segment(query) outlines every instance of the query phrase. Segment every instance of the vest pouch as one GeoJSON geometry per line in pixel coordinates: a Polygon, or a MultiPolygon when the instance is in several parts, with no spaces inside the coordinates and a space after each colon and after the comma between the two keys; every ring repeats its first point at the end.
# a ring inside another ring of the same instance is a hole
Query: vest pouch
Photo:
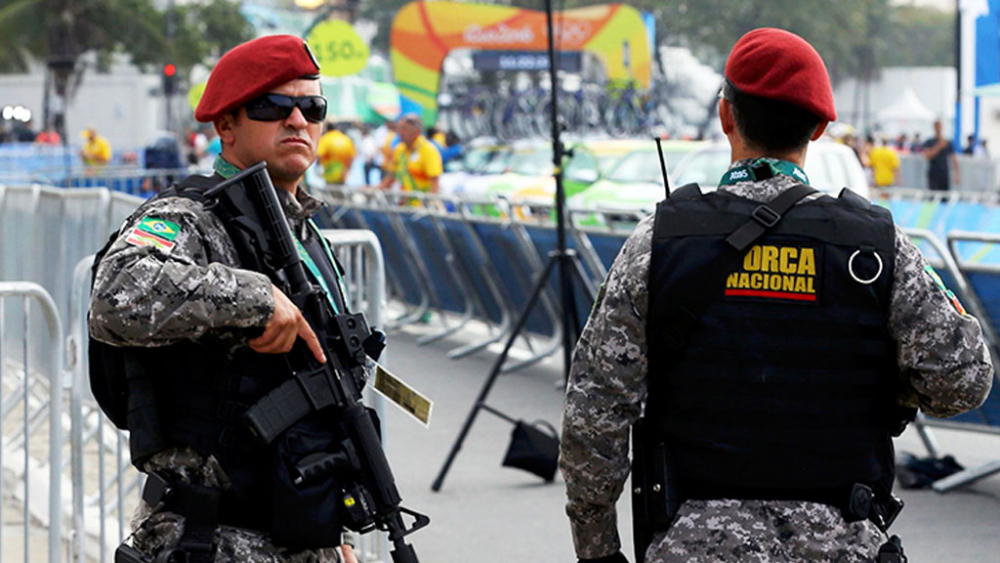
{"type": "Polygon", "coordinates": [[[337,470],[318,472],[303,478],[300,468],[314,460],[338,455],[343,439],[339,425],[319,413],[314,413],[288,429],[279,437],[274,446],[270,516],[270,532],[275,544],[294,549],[314,549],[340,546],[344,517],[340,509],[343,493],[343,472],[337,470]]]}

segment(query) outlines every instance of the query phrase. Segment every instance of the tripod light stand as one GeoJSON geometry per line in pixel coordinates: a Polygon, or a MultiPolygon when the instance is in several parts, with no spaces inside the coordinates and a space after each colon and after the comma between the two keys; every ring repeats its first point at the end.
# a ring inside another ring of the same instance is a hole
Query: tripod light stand
{"type": "MultiPolygon", "coordinates": [[[[487,397],[499,374],[511,347],[524,327],[554,268],[558,265],[559,279],[558,285],[562,327],[564,371],[564,379],[568,378],[572,349],[581,330],[577,316],[572,277],[574,273],[588,293],[587,276],[575,251],[567,248],[566,241],[565,193],[563,183],[562,163],[564,151],[560,138],[560,125],[558,117],[558,83],[554,42],[552,0],[544,0],[548,35],[548,55],[551,86],[551,104],[553,159],[556,188],[556,215],[557,249],[550,253],[544,267],[536,279],[530,297],[524,305],[500,355],[495,362],[452,448],[432,486],[432,491],[439,491],[481,408],[510,422],[516,422],[513,418],[486,404],[487,397]]],[[[590,295],[592,301],[596,296],[590,295]]]]}

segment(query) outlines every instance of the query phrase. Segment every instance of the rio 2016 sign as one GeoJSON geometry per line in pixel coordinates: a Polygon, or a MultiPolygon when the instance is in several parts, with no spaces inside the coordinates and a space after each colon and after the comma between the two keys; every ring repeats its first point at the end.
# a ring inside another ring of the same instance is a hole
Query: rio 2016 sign
{"type": "Polygon", "coordinates": [[[369,48],[349,23],[339,20],[330,20],[317,25],[308,36],[307,40],[320,66],[320,72],[322,76],[336,77],[352,75],[361,71],[367,64],[370,53],[369,48]]]}

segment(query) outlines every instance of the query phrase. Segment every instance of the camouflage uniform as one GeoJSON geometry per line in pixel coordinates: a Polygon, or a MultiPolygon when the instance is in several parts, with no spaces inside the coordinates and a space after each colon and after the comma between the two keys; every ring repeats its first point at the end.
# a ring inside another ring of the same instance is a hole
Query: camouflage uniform
{"type": "MultiPolygon", "coordinates": [[[[649,302],[647,287],[650,269],[653,217],[648,217],[639,224],[618,255],[576,349],[567,388],[560,464],[567,484],[568,508],[576,550],[581,559],[599,558],[620,550],[615,505],[629,472],[629,428],[640,416],[647,392],[647,348],[645,326],[649,302]]],[[[790,562],[823,560],[850,563],[871,561],[883,539],[871,522],[845,523],[838,510],[824,504],[798,501],[719,500],[685,501],[669,531],[656,534],[645,556],[648,563],[790,562]]],[[[895,269],[888,329],[896,343],[904,390],[899,403],[915,407],[932,416],[947,417],[978,407],[989,393],[994,372],[978,320],[960,312],[926,270],[927,262],[910,240],[897,228],[895,269]]],[[[768,202],[798,182],[790,177],[779,175],[761,182],[742,182],[719,189],[756,201],[768,202]]]]}
{"type": "MultiPolygon", "coordinates": [[[[100,264],[95,277],[89,320],[90,337],[116,346],[164,346],[184,340],[198,340],[229,349],[245,345],[247,328],[264,327],[275,310],[271,282],[264,274],[240,269],[237,253],[220,220],[196,201],[172,196],[147,203],[122,230],[100,264]],[[152,246],[137,246],[127,242],[128,234],[147,215],[180,225],[172,248],[165,250],[152,246]]],[[[340,548],[292,553],[273,545],[267,535],[251,530],[222,526],[216,531],[216,562],[248,562],[252,563],[305,562],[341,563],[340,548]]],[[[144,464],[145,473],[160,470],[185,482],[225,488],[230,482],[214,456],[206,458],[186,447],[159,452],[144,464]]],[[[183,517],[166,511],[155,512],[143,502],[133,519],[134,547],[150,554],[161,546],[175,546],[182,535],[183,517]]],[[[301,236],[309,218],[324,205],[300,188],[294,197],[283,189],[276,190],[293,232],[301,236]]],[[[220,158],[215,167],[225,176],[235,173],[234,168],[220,158]]]]}

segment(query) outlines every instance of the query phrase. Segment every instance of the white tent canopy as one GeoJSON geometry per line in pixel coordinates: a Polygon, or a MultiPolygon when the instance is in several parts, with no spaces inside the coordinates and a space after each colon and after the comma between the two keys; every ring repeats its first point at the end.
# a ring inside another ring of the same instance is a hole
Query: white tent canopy
{"type": "Polygon", "coordinates": [[[924,135],[930,135],[932,131],[932,125],[935,120],[941,118],[935,112],[927,108],[919,99],[912,88],[906,86],[899,98],[888,106],[877,112],[876,121],[881,135],[892,137],[901,134],[911,135],[917,133],[924,135]]]}
{"type": "Polygon", "coordinates": [[[938,116],[921,102],[911,87],[907,87],[899,98],[887,107],[881,110],[877,114],[877,120],[880,122],[893,121],[907,121],[911,122],[924,121],[934,121],[938,116]]]}

